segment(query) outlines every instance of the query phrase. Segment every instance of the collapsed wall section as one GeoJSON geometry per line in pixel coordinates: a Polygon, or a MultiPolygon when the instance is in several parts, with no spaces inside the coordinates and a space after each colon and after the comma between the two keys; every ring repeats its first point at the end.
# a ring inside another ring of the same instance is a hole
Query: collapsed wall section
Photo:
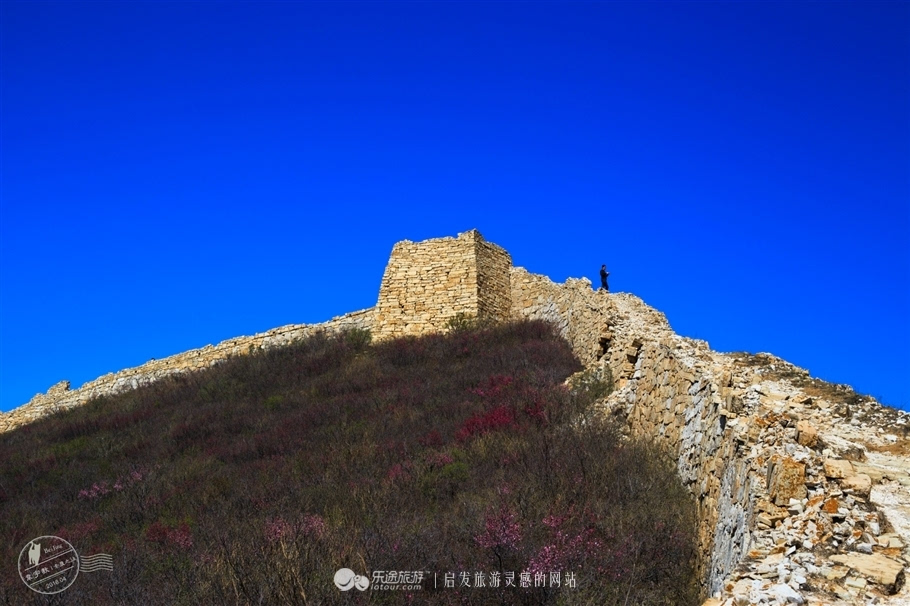
{"type": "Polygon", "coordinates": [[[509,282],[510,257],[504,249],[486,241],[476,229],[460,234],[457,238],[445,237],[418,242],[404,241],[395,244],[383,276],[373,323],[373,335],[375,339],[381,339],[445,331],[451,318],[459,314],[481,319],[496,320],[508,320],[511,301],[509,282]]]}
{"type": "Polygon", "coordinates": [[[587,365],[598,360],[609,346],[611,335],[609,325],[610,302],[606,296],[595,296],[588,279],[568,279],[565,284],[554,283],[548,277],[530,273],[522,267],[512,267],[511,272],[511,317],[518,319],[544,320],[554,325],[561,336],[569,341],[575,354],[583,364],[587,365]]]}

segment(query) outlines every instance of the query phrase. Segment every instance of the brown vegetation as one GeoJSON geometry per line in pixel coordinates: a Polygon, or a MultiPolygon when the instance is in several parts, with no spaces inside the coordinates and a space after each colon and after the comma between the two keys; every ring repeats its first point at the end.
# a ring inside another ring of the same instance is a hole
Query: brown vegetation
{"type": "Polygon", "coordinates": [[[693,505],[672,471],[644,446],[620,441],[611,426],[583,414],[604,384],[567,391],[562,381],[580,367],[566,343],[545,323],[528,322],[369,345],[369,334],[355,330],[336,337],[314,337],[290,347],[232,359],[206,371],[178,377],[50,417],[0,437],[0,560],[0,604],[330,604],[334,603],[531,604],[690,604],[696,596],[693,568],[693,505]],[[28,590],[12,564],[30,538],[53,534],[71,541],[81,555],[113,554],[114,571],[82,575],[63,593],[46,598],[28,590]],[[413,591],[353,590],[343,593],[331,581],[342,566],[364,575],[377,571],[425,571],[422,587],[413,591]],[[543,586],[489,588],[491,575],[546,575],[543,586]],[[444,574],[471,573],[471,587],[444,587],[444,574]],[[486,588],[475,587],[477,572],[488,574],[486,588]],[[555,587],[549,573],[561,572],[562,585],[555,587]],[[565,587],[570,571],[577,586],[565,587]]]}

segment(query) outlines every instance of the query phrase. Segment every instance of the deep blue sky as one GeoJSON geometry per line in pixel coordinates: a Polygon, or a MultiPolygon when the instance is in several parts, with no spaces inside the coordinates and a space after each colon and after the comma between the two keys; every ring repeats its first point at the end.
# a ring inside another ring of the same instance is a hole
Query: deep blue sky
{"type": "Polygon", "coordinates": [[[707,340],[717,350],[767,351],[906,410],[910,403],[910,3],[822,2],[543,3],[539,2],[249,2],[3,2],[0,19],[0,410],[12,409],[63,378],[77,386],[102,374],[222,340],[290,323],[315,322],[375,304],[382,272],[394,241],[452,235],[474,227],[511,252],[515,264],[554,278],[591,277],[607,262],[613,290],[633,292],[665,313],[678,333],[707,340]]]}

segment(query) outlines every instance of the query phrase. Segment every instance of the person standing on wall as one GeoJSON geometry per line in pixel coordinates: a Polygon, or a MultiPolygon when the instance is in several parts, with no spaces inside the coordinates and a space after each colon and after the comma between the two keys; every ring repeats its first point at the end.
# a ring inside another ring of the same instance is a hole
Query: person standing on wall
{"type": "Polygon", "coordinates": [[[609,293],[609,289],[607,281],[607,277],[609,276],[609,272],[606,269],[605,263],[601,268],[600,273],[601,282],[601,286],[600,290],[603,290],[609,293]]]}

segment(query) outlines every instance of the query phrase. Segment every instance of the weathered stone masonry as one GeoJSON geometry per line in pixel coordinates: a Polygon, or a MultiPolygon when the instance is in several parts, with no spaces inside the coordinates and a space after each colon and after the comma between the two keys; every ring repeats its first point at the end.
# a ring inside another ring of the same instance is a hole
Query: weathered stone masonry
{"type": "Polygon", "coordinates": [[[707,343],[675,335],[664,316],[632,295],[594,292],[589,281],[570,279],[563,285],[512,266],[508,253],[471,231],[457,237],[395,244],[384,276],[377,306],[317,326],[291,325],[251,337],[241,337],[99,378],[74,391],[60,383],[13,412],[0,416],[0,431],[8,430],[56,410],[78,405],[98,396],[138,387],[168,374],[191,371],[258,348],[279,347],[314,332],[356,327],[371,329],[376,339],[443,330],[457,312],[492,319],[541,318],[555,325],[588,369],[609,369],[618,388],[600,405],[604,413],[624,419],[629,433],[654,440],[675,461],[679,476],[697,500],[699,569],[710,604],[857,604],[910,605],[910,594],[903,581],[910,538],[910,417],[855,394],[848,388],[810,380],[807,372],[766,354],[755,356],[713,353],[707,343]]]}
{"type": "Polygon", "coordinates": [[[604,413],[624,418],[631,434],[653,440],[676,460],[678,475],[697,500],[699,563],[704,592],[711,604],[875,604],[910,605],[910,596],[903,580],[910,537],[910,462],[906,446],[910,416],[857,395],[848,388],[810,380],[807,372],[772,356],[730,355],[711,351],[707,343],[675,335],[663,315],[632,295],[593,292],[589,280],[570,280],[562,284],[512,268],[513,316],[544,319],[556,325],[588,368],[609,367],[618,389],[603,404],[604,413]]]}
{"type": "Polygon", "coordinates": [[[509,283],[510,256],[505,250],[484,240],[477,230],[461,233],[457,238],[446,237],[417,243],[407,241],[399,242],[394,247],[383,277],[373,323],[373,336],[378,339],[423,334],[427,332],[444,330],[451,318],[458,314],[484,319],[504,320],[509,317],[511,302],[509,283]]]}
{"type": "Polygon", "coordinates": [[[593,292],[589,280],[568,280],[564,285],[512,268],[513,316],[546,319],[557,326],[589,369],[609,367],[618,389],[603,403],[604,413],[625,419],[629,433],[656,441],[676,462],[678,475],[697,500],[699,565],[705,595],[713,605],[778,604],[870,604],[910,605],[910,594],[903,581],[910,538],[910,460],[907,449],[910,416],[853,393],[849,388],[809,379],[807,372],[773,356],[722,354],[710,350],[707,343],[675,335],[663,315],[632,295],[593,292]]]}

